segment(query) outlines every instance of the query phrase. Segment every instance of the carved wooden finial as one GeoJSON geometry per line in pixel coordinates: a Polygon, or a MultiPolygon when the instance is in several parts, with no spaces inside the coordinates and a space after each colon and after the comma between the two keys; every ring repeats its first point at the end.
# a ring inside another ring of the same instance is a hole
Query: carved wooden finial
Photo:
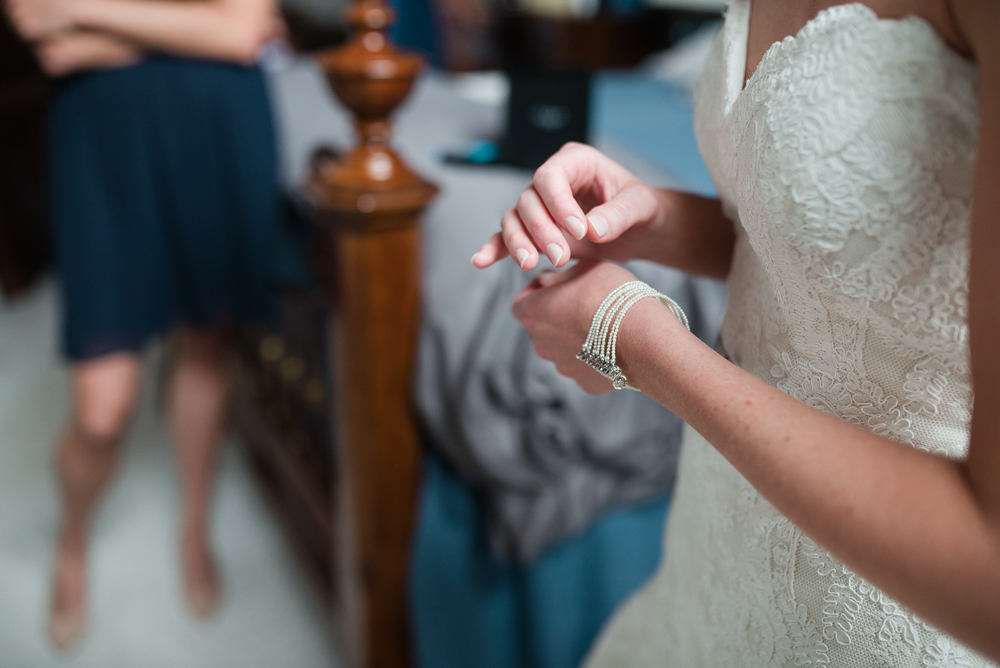
{"type": "Polygon", "coordinates": [[[388,38],[387,31],[395,19],[394,12],[378,0],[361,0],[350,6],[347,17],[355,32],[350,41],[342,47],[318,54],[317,58],[334,93],[353,114],[360,143],[341,159],[321,166],[313,177],[310,189],[320,195],[327,208],[341,215],[340,224],[382,228],[400,225],[415,212],[421,210],[438,190],[435,186],[425,181],[408,167],[390,146],[391,128],[390,116],[408,95],[416,77],[423,68],[423,58],[398,51],[388,38]]]}

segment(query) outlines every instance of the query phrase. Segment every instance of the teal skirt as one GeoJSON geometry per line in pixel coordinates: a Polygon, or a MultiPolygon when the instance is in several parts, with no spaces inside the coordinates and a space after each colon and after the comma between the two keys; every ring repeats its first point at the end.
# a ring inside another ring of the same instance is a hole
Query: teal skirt
{"type": "Polygon", "coordinates": [[[259,68],[170,57],[151,57],[129,67],[83,73],[59,81],[54,92],[49,119],[50,202],[64,307],[64,353],[73,361],[138,348],[179,324],[206,329],[234,321],[269,321],[275,307],[271,271],[280,207],[275,135],[263,76],[259,68]]]}

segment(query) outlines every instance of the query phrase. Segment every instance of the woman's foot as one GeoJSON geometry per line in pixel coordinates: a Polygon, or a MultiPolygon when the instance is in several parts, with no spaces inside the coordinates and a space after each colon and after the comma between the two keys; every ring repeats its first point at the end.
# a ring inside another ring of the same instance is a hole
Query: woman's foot
{"type": "Polygon", "coordinates": [[[61,540],[54,577],[52,598],[48,624],[48,630],[50,638],[55,647],[61,651],[68,651],[80,640],[86,625],[86,564],[85,549],[80,541],[61,540]]]}
{"type": "Polygon", "coordinates": [[[221,586],[219,574],[211,550],[205,537],[190,531],[185,531],[182,536],[181,553],[185,597],[190,608],[195,615],[202,618],[207,618],[217,610],[221,596],[221,586]]]}

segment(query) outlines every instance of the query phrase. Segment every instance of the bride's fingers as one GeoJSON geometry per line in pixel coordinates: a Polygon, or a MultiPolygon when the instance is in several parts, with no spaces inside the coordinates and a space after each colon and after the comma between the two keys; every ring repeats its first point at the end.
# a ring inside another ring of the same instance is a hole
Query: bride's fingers
{"type": "Polygon", "coordinates": [[[590,225],[589,238],[596,242],[607,242],[615,239],[636,223],[650,220],[655,216],[658,204],[653,189],[638,181],[625,187],[609,201],[591,209],[587,216],[590,225]]]}
{"type": "Polygon", "coordinates": [[[503,240],[502,234],[498,232],[491,237],[472,257],[471,261],[474,266],[481,269],[488,267],[508,255],[507,248],[503,240]]]}
{"type": "Polygon", "coordinates": [[[540,197],[552,220],[567,230],[572,237],[578,240],[583,239],[587,234],[587,219],[574,195],[570,176],[564,164],[556,160],[550,160],[537,170],[533,179],[533,188],[540,197]]]}
{"type": "Polygon", "coordinates": [[[570,250],[565,238],[549,214],[538,194],[533,187],[529,187],[521,195],[518,200],[516,209],[521,221],[533,239],[536,247],[543,250],[553,266],[558,267],[564,266],[570,257],[570,250]]]}
{"type": "Polygon", "coordinates": [[[501,222],[501,234],[508,253],[513,257],[523,271],[528,271],[534,269],[538,262],[538,252],[515,208],[504,213],[501,222]]]}

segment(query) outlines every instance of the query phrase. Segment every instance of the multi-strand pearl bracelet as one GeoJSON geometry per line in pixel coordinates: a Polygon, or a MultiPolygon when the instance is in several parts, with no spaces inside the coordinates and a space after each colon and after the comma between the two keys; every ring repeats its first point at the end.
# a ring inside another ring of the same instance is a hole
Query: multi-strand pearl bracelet
{"type": "Polygon", "coordinates": [[[689,322],[683,310],[673,299],[657,291],[642,281],[634,280],[619,286],[606,297],[595,313],[588,335],[580,353],[576,357],[593,368],[611,381],[615,389],[638,389],[629,383],[621,369],[616,363],[616,344],[618,332],[622,321],[627,311],[639,301],[646,298],[656,298],[662,303],[690,330],[689,322]]]}

